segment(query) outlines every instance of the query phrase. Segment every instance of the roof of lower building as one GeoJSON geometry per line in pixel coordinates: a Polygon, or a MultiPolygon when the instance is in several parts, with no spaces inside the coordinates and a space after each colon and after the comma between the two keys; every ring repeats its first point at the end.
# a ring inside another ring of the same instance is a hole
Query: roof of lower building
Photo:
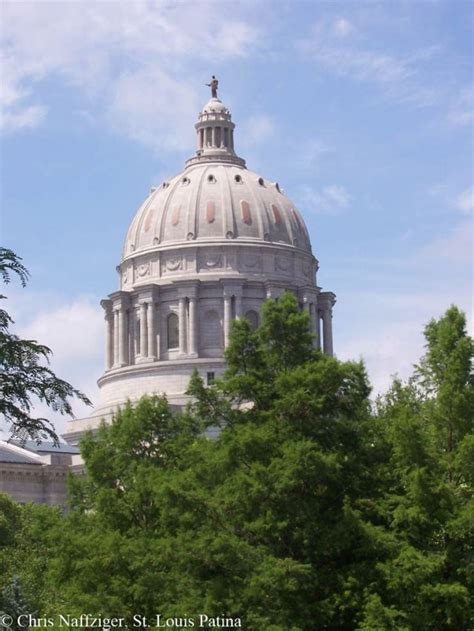
{"type": "Polygon", "coordinates": [[[80,454],[80,449],[65,443],[59,443],[59,445],[55,445],[54,443],[48,441],[44,441],[38,444],[34,441],[25,441],[11,440],[10,443],[16,446],[38,454],[52,453],[73,454],[80,454]]]}
{"type": "Polygon", "coordinates": [[[12,448],[12,446],[2,441],[0,444],[0,462],[5,463],[25,464],[32,465],[37,465],[41,466],[42,464],[40,461],[36,460],[34,455],[29,453],[25,450],[20,449],[17,447],[12,448]]]}

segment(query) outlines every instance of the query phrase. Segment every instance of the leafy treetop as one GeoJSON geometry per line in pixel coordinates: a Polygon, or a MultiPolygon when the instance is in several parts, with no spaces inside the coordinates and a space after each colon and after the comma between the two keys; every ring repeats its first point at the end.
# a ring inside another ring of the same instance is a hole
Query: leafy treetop
{"type": "MultiPolygon", "coordinates": [[[[58,378],[48,365],[52,352],[48,347],[33,340],[23,340],[9,331],[9,327],[14,322],[5,309],[0,309],[0,414],[6,422],[13,436],[23,439],[30,438],[39,441],[50,438],[57,443],[58,438],[53,425],[47,418],[34,415],[34,404],[36,399],[44,403],[54,411],[73,416],[70,398],[75,397],[88,405],[92,404],[85,395],[66,381],[58,378]]],[[[24,287],[28,279],[28,272],[17,255],[11,250],[0,247],[0,274],[4,282],[9,284],[11,272],[16,274],[24,287]]],[[[5,299],[4,295],[0,299],[5,299]]]]}

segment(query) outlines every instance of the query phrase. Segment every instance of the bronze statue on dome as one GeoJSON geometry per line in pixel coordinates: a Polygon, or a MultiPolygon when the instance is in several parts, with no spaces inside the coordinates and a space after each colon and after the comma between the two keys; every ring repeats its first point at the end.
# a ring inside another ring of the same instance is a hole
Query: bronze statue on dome
{"type": "Polygon", "coordinates": [[[218,81],[214,75],[213,74],[211,82],[208,84],[205,85],[212,88],[211,89],[212,98],[217,98],[218,81]]]}

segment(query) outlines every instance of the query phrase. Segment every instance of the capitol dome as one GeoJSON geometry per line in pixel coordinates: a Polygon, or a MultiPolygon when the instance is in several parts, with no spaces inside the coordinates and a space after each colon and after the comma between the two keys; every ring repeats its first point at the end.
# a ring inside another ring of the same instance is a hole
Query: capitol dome
{"type": "Polygon", "coordinates": [[[180,242],[194,241],[196,245],[236,239],[240,243],[276,243],[297,247],[311,253],[311,247],[307,230],[303,220],[295,206],[281,189],[278,183],[270,181],[244,167],[230,163],[208,163],[191,165],[178,175],[154,188],[137,213],[127,233],[123,254],[124,259],[150,249],[167,245],[175,245],[180,242]]]}
{"type": "Polygon", "coordinates": [[[294,292],[302,308],[308,311],[315,346],[332,355],[332,308],[336,300],[333,292],[323,292],[317,283],[318,262],[312,253],[308,232],[301,214],[278,183],[247,169],[245,161],[234,150],[234,125],[228,107],[214,95],[203,108],[196,124],[197,148],[182,172],[154,187],[140,207],[126,233],[121,261],[117,268],[120,277],[119,289],[102,302],[106,323],[105,373],[98,381],[101,399],[92,417],[73,422],[65,437],[74,444],[85,429],[96,427],[102,418],[107,419],[128,400],[135,401],[145,394],[166,394],[171,405],[182,406],[188,399],[185,393],[193,370],[197,369],[207,384],[225,370],[224,351],[228,344],[232,320],[245,317],[254,328],[259,325],[262,302],[269,298],[276,298],[287,289],[294,292]]]}

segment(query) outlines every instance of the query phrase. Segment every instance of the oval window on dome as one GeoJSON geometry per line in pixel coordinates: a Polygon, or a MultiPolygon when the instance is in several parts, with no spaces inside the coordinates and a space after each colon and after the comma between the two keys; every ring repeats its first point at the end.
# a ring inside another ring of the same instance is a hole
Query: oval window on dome
{"type": "Polygon", "coordinates": [[[215,205],[214,201],[208,201],[206,207],[206,218],[208,223],[213,223],[215,219],[215,205]]]}
{"type": "Polygon", "coordinates": [[[144,232],[148,232],[151,226],[154,214],[154,208],[151,208],[147,214],[144,224],[144,232]]]}
{"type": "Polygon", "coordinates": [[[242,218],[243,222],[247,224],[251,224],[251,215],[250,206],[248,202],[244,200],[240,201],[241,207],[242,218]]]}
{"type": "Polygon", "coordinates": [[[259,177],[258,180],[258,182],[260,186],[264,186],[265,183],[263,178],[261,177],[259,177]]]}
{"type": "Polygon", "coordinates": [[[172,212],[172,217],[171,222],[173,226],[174,226],[178,225],[179,221],[180,210],[180,206],[175,206],[172,212]]]}
{"type": "Polygon", "coordinates": [[[281,224],[281,215],[280,211],[277,206],[273,204],[272,207],[273,216],[276,224],[279,225],[281,224]]]}

